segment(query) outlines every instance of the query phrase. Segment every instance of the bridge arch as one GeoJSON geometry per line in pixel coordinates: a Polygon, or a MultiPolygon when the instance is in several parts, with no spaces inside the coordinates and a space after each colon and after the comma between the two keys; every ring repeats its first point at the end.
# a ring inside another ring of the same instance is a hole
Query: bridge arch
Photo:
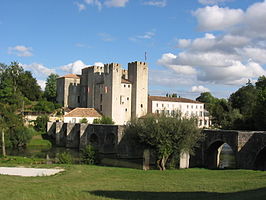
{"type": "Polygon", "coordinates": [[[232,151],[235,162],[236,160],[236,152],[232,149],[234,149],[231,145],[226,142],[222,140],[218,139],[219,140],[212,141],[207,147],[205,154],[205,163],[206,167],[212,169],[228,167],[223,165],[225,164],[223,163],[221,163],[221,154],[223,147],[227,145],[229,149],[230,150],[232,151]]]}
{"type": "Polygon", "coordinates": [[[259,170],[261,170],[266,171],[266,146],[264,146],[257,154],[255,158],[254,165],[254,169],[259,170]]]}

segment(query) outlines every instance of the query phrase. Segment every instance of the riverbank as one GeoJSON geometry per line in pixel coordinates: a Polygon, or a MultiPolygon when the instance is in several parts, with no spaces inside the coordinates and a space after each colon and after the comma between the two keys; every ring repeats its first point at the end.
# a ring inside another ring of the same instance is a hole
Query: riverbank
{"type": "MultiPolygon", "coordinates": [[[[65,169],[65,171],[50,177],[21,177],[0,175],[0,199],[6,200],[25,199],[29,200],[38,199],[56,199],[69,200],[76,199],[97,200],[101,199],[148,200],[176,199],[181,200],[212,200],[216,199],[243,200],[247,199],[258,200],[265,200],[266,194],[266,172],[247,170],[217,170],[197,169],[175,170],[160,171],[156,170],[145,171],[133,169],[84,165],[56,165],[65,169]]],[[[54,165],[39,165],[39,167],[45,167],[50,168],[54,165]]]]}

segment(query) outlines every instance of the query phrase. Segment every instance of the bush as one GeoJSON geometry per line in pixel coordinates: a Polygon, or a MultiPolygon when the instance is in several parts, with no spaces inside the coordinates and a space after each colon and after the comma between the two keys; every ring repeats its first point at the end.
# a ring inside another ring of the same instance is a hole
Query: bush
{"type": "Polygon", "coordinates": [[[46,133],[46,127],[48,120],[49,122],[49,117],[46,115],[40,115],[42,116],[38,116],[36,120],[34,122],[34,127],[36,131],[39,131],[43,133],[46,133]]]}
{"type": "Polygon", "coordinates": [[[85,149],[82,152],[82,163],[87,164],[95,164],[96,162],[96,156],[97,152],[96,151],[92,145],[87,145],[85,149]]]}
{"type": "Polygon", "coordinates": [[[12,130],[10,133],[10,134],[9,138],[12,146],[14,148],[20,149],[18,148],[25,148],[27,143],[30,141],[33,135],[34,131],[32,128],[29,128],[21,126],[22,127],[16,127],[13,132],[12,130]]]}
{"type": "Polygon", "coordinates": [[[72,155],[68,152],[62,152],[64,153],[60,153],[57,155],[58,163],[61,164],[71,164],[73,163],[73,159],[72,155]]]}
{"type": "Polygon", "coordinates": [[[93,124],[114,124],[113,120],[109,117],[104,116],[100,119],[95,119],[93,120],[93,124]]]}
{"type": "Polygon", "coordinates": [[[38,102],[33,108],[34,111],[43,112],[49,112],[49,113],[54,111],[55,110],[55,106],[54,103],[44,100],[40,100],[42,101],[38,101],[38,102]]]}
{"type": "Polygon", "coordinates": [[[84,118],[80,120],[80,123],[88,123],[88,120],[85,118],[84,118]]]}

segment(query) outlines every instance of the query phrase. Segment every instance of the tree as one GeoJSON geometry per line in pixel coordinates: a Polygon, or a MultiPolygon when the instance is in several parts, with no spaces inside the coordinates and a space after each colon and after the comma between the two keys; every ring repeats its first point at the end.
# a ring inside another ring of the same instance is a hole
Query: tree
{"type": "Polygon", "coordinates": [[[158,157],[157,164],[160,170],[164,170],[166,169],[165,165],[169,158],[173,153],[180,153],[184,151],[192,153],[194,148],[202,136],[199,129],[197,127],[195,118],[187,118],[181,117],[180,112],[173,117],[166,116],[162,115],[158,116],[150,115],[144,118],[138,119],[129,123],[126,127],[125,134],[136,135],[139,142],[145,146],[149,148],[154,149],[158,157]]]}
{"type": "Polygon", "coordinates": [[[266,78],[265,76],[261,76],[256,83],[257,94],[257,98],[256,105],[254,109],[253,116],[254,121],[256,130],[266,130],[266,78]]]}
{"type": "Polygon", "coordinates": [[[255,87],[249,82],[246,84],[247,85],[240,88],[234,93],[231,94],[229,98],[229,101],[232,107],[236,109],[239,109],[240,113],[246,117],[251,117],[253,109],[254,109],[256,102],[257,95],[257,91],[255,87]]]}
{"type": "Polygon", "coordinates": [[[49,75],[46,81],[46,85],[44,93],[44,95],[48,101],[54,102],[55,104],[56,100],[56,80],[59,76],[56,74],[53,73],[49,75]]]}
{"type": "Polygon", "coordinates": [[[23,96],[32,101],[36,101],[38,100],[42,97],[42,93],[41,88],[38,84],[36,79],[34,78],[33,77],[31,72],[27,71],[26,71],[20,75],[18,82],[19,83],[18,87],[21,92],[23,96]]]}
{"type": "Polygon", "coordinates": [[[34,122],[34,126],[35,130],[43,133],[46,133],[46,125],[49,120],[49,117],[46,115],[40,115],[42,116],[38,116],[34,122]]]}

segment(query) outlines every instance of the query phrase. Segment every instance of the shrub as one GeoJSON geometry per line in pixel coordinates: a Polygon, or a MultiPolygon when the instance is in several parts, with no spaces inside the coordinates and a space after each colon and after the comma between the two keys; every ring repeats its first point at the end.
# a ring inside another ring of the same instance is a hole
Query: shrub
{"type": "Polygon", "coordinates": [[[27,143],[30,141],[33,135],[34,130],[32,128],[28,128],[23,126],[19,127],[16,127],[13,132],[12,130],[9,137],[12,147],[15,148],[19,149],[21,148],[25,148],[27,143]]]}
{"type": "Polygon", "coordinates": [[[100,119],[95,119],[93,120],[93,124],[114,124],[113,120],[109,117],[104,116],[100,119]]]}
{"type": "Polygon", "coordinates": [[[84,118],[80,120],[80,123],[88,123],[88,120],[85,118],[84,118]]]}
{"type": "Polygon", "coordinates": [[[82,152],[82,163],[87,164],[95,164],[96,162],[96,157],[97,153],[95,149],[92,145],[87,145],[85,149],[82,152]]]}
{"type": "Polygon", "coordinates": [[[73,163],[73,159],[72,155],[68,152],[62,152],[64,153],[60,153],[57,155],[58,163],[61,164],[71,164],[73,163]]]}
{"type": "Polygon", "coordinates": [[[42,116],[38,116],[36,120],[34,122],[34,127],[36,131],[39,131],[43,133],[46,133],[46,127],[48,120],[49,122],[49,117],[46,115],[40,115],[42,116]]]}

